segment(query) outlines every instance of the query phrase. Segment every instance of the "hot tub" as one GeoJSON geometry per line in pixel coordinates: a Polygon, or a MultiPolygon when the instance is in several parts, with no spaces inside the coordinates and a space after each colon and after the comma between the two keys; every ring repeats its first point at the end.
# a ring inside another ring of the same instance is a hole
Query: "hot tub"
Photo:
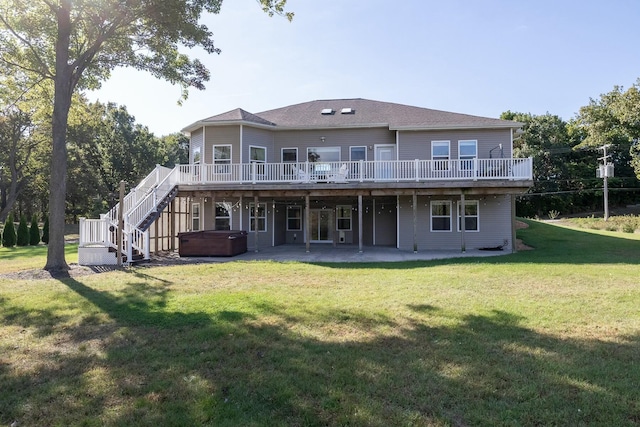
{"type": "Polygon", "coordinates": [[[178,233],[179,245],[179,254],[181,257],[198,256],[234,256],[243,253],[247,251],[247,232],[240,230],[203,230],[199,231],[178,233]]]}

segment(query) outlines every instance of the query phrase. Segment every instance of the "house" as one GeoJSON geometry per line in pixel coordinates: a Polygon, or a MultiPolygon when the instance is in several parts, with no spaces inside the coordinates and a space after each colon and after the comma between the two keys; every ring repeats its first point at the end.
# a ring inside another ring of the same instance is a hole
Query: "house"
{"type": "MultiPolygon", "coordinates": [[[[158,167],[123,200],[123,251],[131,260],[137,251],[144,258],[159,247],[158,239],[169,238],[169,249],[175,249],[177,232],[188,230],[246,230],[249,251],[279,245],[297,245],[308,252],[313,244],[353,245],[354,250],[363,251],[370,246],[387,246],[409,251],[498,247],[508,251],[514,251],[515,196],[524,192],[532,185],[532,159],[513,157],[513,142],[522,123],[364,99],[333,99],[307,102],[254,114],[238,109],[196,121],[182,130],[190,135],[190,162],[173,169],[158,167]]],[[[88,254],[88,248],[98,254],[106,246],[117,247],[114,238],[120,205],[97,220],[83,220],[81,227],[80,257],[84,263],[105,262],[101,255],[88,254]]]]}

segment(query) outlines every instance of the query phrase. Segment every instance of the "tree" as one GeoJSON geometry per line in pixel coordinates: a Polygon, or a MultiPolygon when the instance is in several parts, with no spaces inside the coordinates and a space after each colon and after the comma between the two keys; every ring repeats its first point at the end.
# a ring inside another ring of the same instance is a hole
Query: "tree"
{"type": "Polygon", "coordinates": [[[21,215],[19,225],[17,231],[17,241],[16,239],[17,246],[29,246],[29,230],[26,219],[25,215],[21,215]]]}
{"type": "Polygon", "coordinates": [[[15,246],[16,242],[16,235],[15,228],[13,220],[13,215],[10,213],[7,218],[6,222],[5,222],[3,231],[2,236],[2,243],[4,247],[11,247],[15,246]]]}
{"type": "Polygon", "coordinates": [[[617,176],[631,176],[634,170],[636,177],[640,178],[640,78],[626,92],[622,86],[615,86],[612,91],[601,95],[599,99],[590,99],[589,105],[581,107],[577,119],[577,125],[582,128],[585,135],[581,145],[594,148],[610,144],[614,145],[610,152],[614,154],[611,159],[615,166],[617,176]]]}
{"type": "Polygon", "coordinates": [[[518,214],[526,216],[544,215],[553,210],[568,213],[583,209],[585,203],[590,204],[589,200],[582,200],[584,190],[588,190],[594,183],[593,178],[596,161],[595,152],[577,148],[583,136],[573,122],[568,123],[558,116],[548,113],[544,115],[536,115],[508,111],[500,115],[502,119],[523,122],[522,134],[514,142],[514,156],[519,157],[532,157],[534,183],[527,196],[522,198],[517,205],[518,214]]]}
{"type": "Polygon", "coordinates": [[[46,244],[50,243],[49,242],[49,219],[50,218],[46,217],[43,227],[41,241],[46,244]]]}
{"type": "Polygon", "coordinates": [[[12,209],[21,192],[27,187],[30,177],[29,164],[31,156],[37,144],[37,140],[33,136],[34,127],[30,115],[14,107],[5,110],[4,114],[0,115],[0,217],[0,221],[4,220],[12,209]]]}
{"type": "MultiPolygon", "coordinates": [[[[180,85],[185,98],[189,88],[203,89],[210,73],[200,61],[180,52],[181,47],[191,48],[200,47],[208,54],[221,52],[214,45],[211,30],[198,22],[203,12],[219,13],[222,0],[149,0],[144,2],[132,0],[46,0],[31,2],[20,0],[0,0],[0,39],[0,61],[8,71],[22,74],[24,79],[36,82],[45,79],[53,80],[54,86],[52,128],[52,147],[49,195],[49,210],[51,225],[51,234],[45,270],[69,270],[64,255],[64,231],[67,167],[67,151],[66,138],[69,112],[74,91],[98,87],[100,82],[108,78],[111,70],[119,66],[128,66],[149,72],[155,77],[180,85]]],[[[269,15],[284,14],[291,20],[293,14],[283,12],[287,0],[259,0],[262,7],[269,15]]]]}
{"type": "Polygon", "coordinates": [[[40,240],[40,232],[38,224],[37,216],[33,214],[30,227],[29,234],[29,244],[33,246],[35,246],[39,244],[40,240]]]}

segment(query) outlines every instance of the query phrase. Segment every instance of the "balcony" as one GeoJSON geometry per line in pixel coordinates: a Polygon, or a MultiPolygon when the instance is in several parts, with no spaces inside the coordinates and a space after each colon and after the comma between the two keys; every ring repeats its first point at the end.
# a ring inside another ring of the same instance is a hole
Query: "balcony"
{"type": "Polygon", "coordinates": [[[254,163],[232,164],[194,164],[177,166],[178,175],[177,180],[180,185],[225,184],[337,183],[407,182],[506,180],[532,181],[532,158],[513,158],[508,159],[435,160],[354,161],[329,162],[254,163]]]}

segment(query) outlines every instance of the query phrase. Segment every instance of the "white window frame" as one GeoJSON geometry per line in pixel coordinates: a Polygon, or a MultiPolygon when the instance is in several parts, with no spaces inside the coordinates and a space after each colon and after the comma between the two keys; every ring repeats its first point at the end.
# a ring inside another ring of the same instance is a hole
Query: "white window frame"
{"type": "Polygon", "coordinates": [[[202,146],[198,145],[194,147],[193,146],[192,155],[192,160],[193,164],[200,164],[201,162],[201,147],[202,146]]]}
{"type": "Polygon", "coordinates": [[[450,169],[451,149],[449,140],[436,140],[431,142],[431,159],[434,165],[434,170],[443,171],[447,171],[450,169]],[[435,154],[435,147],[443,147],[446,146],[447,150],[447,156],[439,155],[435,154]]]}
{"type": "MultiPolygon", "coordinates": [[[[260,220],[263,220],[264,229],[259,229],[258,232],[267,232],[267,202],[258,202],[258,214],[262,207],[263,216],[257,216],[258,222],[260,225],[260,220]]],[[[251,232],[255,232],[255,212],[254,205],[253,201],[249,205],[249,224],[251,232]]]]}
{"type": "Polygon", "coordinates": [[[297,163],[299,158],[298,155],[298,148],[296,147],[284,147],[282,148],[281,149],[281,161],[284,163],[297,163]],[[294,150],[295,152],[295,160],[291,161],[292,160],[285,160],[284,157],[284,150],[294,150]]]}
{"type": "Polygon", "coordinates": [[[430,204],[430,231],[435,233],[442,232],[452,232],[452,202],[447,200],[433,200],[430,204]],[[439,218],[446,218],[449,217],[449,229],[434,229],[433,224],[434,226],[434,219],[439,218]],[[442,215],[434,215],[433,210],[435,205],[442,206],[448,206],[449,213],[448,216],[442,215]]]}
{"type": "MultiPolygon", "coordinates": [[[[479,200],[465,200],[465,206],[474,206],[475,204],[476,210],[476,215],[471,215],[465,214],[465,218],[476,218],[476,229],[470,229],[465,226],[465,232],[480,232],[480,223],[479,200]]],[[[457,204],[457,216],[458,232],[462,231],[461,224],[461,217],[462,219],[461,210],[461,202],[459,201],[455,204],[457,204]]]]}
{"type": "Polygon", "coordinates": [[[363,149],[364,153],[364,159],[362,159],[362,160],[366,161],[367,159],[368,154],[367,151],[367,146],[350,146],[349,149],[349,160],[351,161],[357,161],[361,159],[356,160],[353,159],[352,156],[352,151],[354,148],[358,148],[363,149]]]}
{"type": "Polygon", "coordinates": [[[212,146],[212,159],[215,166],[215,173],[231,173],[231,168],[233,148],[231,144],[218,144],[212,146]],[[229,159],[220,159],[216,158],[216,148],[221,147],[229,147],[229,159]]]}
{"type": "Polygon", "coordinates": [[[266,163],[267,157],[267,147],[254,145],[249,145],[249,159],[250,163],[262,163],[262,164],[266,163]],[[252,149],[256,149],[263,150],[264,154],[264,160],[254,159],[252,157],[252,149]]]}
{"type": "Polygon", "coordinates": [[[294,206],[287,206],[287,231],[302,231],[302,206],[292,205],[294,206]],[[290,220],[296,220],[300,223],[298,228],[291,228],[290,225],[290,220]],[[297,217],[292,217],[290,216],[290,212],[295,210],[299,212],[299,216],[297,217]]]}
{"type": "Polygon", "coordinates": [[[341,231],[352,231],[352,205],[336,205],[336,230],[341,231]],[[349,228],[340,228],[340,220],[349,220],[349,228]],[[348,217],[339,215],[341,210],[348,213],[348,217]]]}
{"type": "Polygon", "coordinates": [[[191,208],[191,222],[192,230],[190,231],[199,231],[201,230],[200,226],[201,224],[200,203],[192,203],[191,208]],[[197,228],[196,225],[196,220],[197,222],[197,228]]]}
{"type": "Polygon", "coordinates": [[[228,219],[229,227],[228,231],[233,229],[232,220],[232,204],[227,202],[216,202],[214,209],[214,222],[216,230],[220,230],[223,228],[219,228],[217,223],[218,219],[228,219]],[[223,207],[226,211],[228,215],[226,216],[222,216],[217,214],[217,210],[218,206],[223,207]]]}
{"type": "Polygon", "coordinates": [[[478,144],[477,140],[458,140],[458,158],[460,162],[460,170],[473,170],[474,160],[477,159],[478,153],[478,144]],[[474,155],[462,155],[462,145],[470,145],[473,144],[474,150],[474,155]]]}
{"type": "Polygon", "coordinates": [[[333,163],[340,162],[341,160],[341,147],[337,146],[323,147],[313,146],[315,147],[308,147],[307,150],[307,159],[309,159],[309,155],[312,150],[333,150],[337,152],[338,154],[338,159],[336,160],[325,160],[321,158],[319,159],[318,163],[333,163]]]}

